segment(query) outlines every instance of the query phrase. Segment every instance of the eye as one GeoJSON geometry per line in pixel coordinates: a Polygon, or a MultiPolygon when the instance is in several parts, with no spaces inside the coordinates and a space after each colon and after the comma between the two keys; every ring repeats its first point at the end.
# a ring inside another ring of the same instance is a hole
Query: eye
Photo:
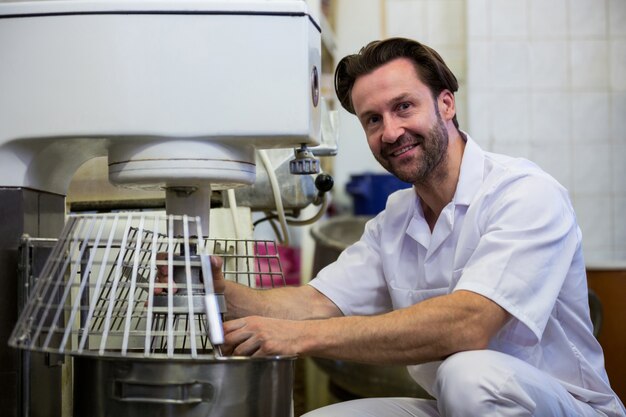
{"type": "Polygon", "coordinates": [[[367,128],[371,128],[371,127],[376,125],[377,124],[381,121],[381,116],[374,114],[369,114],[371,115],[364,116],[362,119],[362,125],[367,128]]]}
{"type": "Polygon", "coordinates": [[[369,125],[375,124],[379,122],[381,118],[377,115],[373,115],[368,118],[367,123],[369,125]]]}
{"type": "Polygon", "coordinates": [[[409,102],[402,102],[397,105],[397,110],[399,111],[403,111],[407,110],[411,107],[411,103],[409,102]]]}

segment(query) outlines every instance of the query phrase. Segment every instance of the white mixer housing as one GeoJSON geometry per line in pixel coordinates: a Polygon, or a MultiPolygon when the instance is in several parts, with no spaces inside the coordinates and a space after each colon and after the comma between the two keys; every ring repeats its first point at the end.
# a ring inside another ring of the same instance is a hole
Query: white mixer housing
{"type": "Polygon", "coordinates": [[[318,145],[320,120],[319,83],[321,37],[318,23],[308,13],[305,1],[214,1],[210,0],[156,1],[80,1],[0,2],[0,170],[0,186],[23,187],[64,194],[74,172],[86,160],[106,154],[109,158],[109,179],[116,184],[146,188],[211,184],[214,190],[255,182],[254,148],[293,147],[303,143],[318,145]]]}

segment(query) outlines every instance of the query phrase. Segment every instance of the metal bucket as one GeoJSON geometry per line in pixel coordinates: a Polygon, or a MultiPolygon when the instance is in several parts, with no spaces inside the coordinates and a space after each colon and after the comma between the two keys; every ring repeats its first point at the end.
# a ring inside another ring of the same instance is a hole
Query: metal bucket
{"type": "Polygon", "coordinates": [[[77,355],[74,359],[74,417],[234,417],[291,417],[295,357],[272,357],[262,358],[232,357],[196,360],[166,361],[119,358],[113,359],[77,355]]]}

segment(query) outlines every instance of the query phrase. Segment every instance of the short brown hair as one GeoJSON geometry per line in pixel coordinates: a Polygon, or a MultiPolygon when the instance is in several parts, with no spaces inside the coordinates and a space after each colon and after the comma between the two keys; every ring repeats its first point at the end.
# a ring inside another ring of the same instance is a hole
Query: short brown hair
{"type": "MultiPolygon", "coordinates": [[[[408,58],[413,62],[419,79],[429,87],[434,99],[444,90],[448,90],[454,94],[458,89],[458,81],[439,54],[433,49],[414,40],[403,38],[390,38],[385,40],[373,41],[361,49],[359,53],[346,56],[338,63],[335,73],[335,91],[342,106],[350,113],[355,114],[351,98],[352,87],[359,77],[370,73],[381,66],[395,59],[402,58],[408,58]]],[[[453,119],[454,124],[458,129],[458,123],[455,115],[453,119]]]]}

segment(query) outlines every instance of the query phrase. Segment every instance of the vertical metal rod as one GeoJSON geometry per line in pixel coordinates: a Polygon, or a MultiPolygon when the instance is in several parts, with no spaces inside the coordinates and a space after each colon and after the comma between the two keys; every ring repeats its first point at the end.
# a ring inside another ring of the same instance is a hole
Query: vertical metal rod
{"type": "MultiPolygon", "coordinates": [[[[97,301],[102,283],[104,275],[106,269],[104,265],[109,256],[110,251],[114,238],[119,216],[119,214],[114,214],[113,221],[102,260],[102,264],[100,269],[90,303],[86,321],[87,324],[91,323],[97,301]]],[[[79,345],[78,352],[82,354],[89,334],[89,331],[85,331],[82,336],[79,345]]]]}
{"type": "MultiPolygon", "coordinates": [[[[132,264],[132,261],[138,249],[134,242],[137,236],[137,229],[132,226],[129,230],[127,239],[128,245],[121,248],[118,256],[123,258],[122,271],[120,279],[127,282],[128,281],[127,277],[132,274],[132,267],[128,266],[132,264]]],[[[121,311],[128,303],[129,285],[123,285],[118,288],[116,296],[114,311],[121,311]]],[[[125,322],[124,317],[120,315],[112,316],[111,329],[120,330],[125,322]]]]}
{"type": "Polygon", "coordinates": [[[174,215],[169,215],[168,240],[168,276],[169,278],[167,283],[168,289],[167,298],[168,296],[167,327],[167,356],[171,358],[174,352],[173,327],[173,292],[173,260],[174,238],[173,234],[174,232],[174,215]]]}
{"type": "MultiPolygon", "coordinates": [[[[59,303],[59,307],[57,310],[47,336],[43,345],[43,349],[47,349],[50,341],[55,330],[61,314],[64,310],[64,306],[71,291],[74,282],[77,276],[77,265],[78,261],[72,264],[70,275],[61,299],[59,303]]],[[[96,220],[95,216],[91,216],[91,221],[89,224],[89,230],[85,235],[80,248],[78,259],[82,259],[85,250],[95,222],[96,220]]],[[[59,350],[60,354],[64,352],[64,346],[60,346],[59,350]]],[[[67,323],[67,328],[71,330],[73,323],[67,323]]],[[[69,262],[71,257],[67,257],[69,262]]]]}
{"type": "MultiPolygon", "coordinates": [[[[99,354],[102,355],[105,353],[112,313],[113,308],[114,306],[115,296],[122,272],[122,263],[123,259],[122,257],[118,257],[113,284],[109,296],[109,302],[107,311],[100,345],[99,354]]],[[[132,214],[129,213],[122,238],[121,249],[119,250],[123,250],[126,248],[128,232],[129,231],[132,219],[132,214]]]]}
{"type": "MultiPolygon", "coordinates": [[[[190,240],[189,231],[189,225],[188,223],[189,219],[187,215],[183,215],[183,223],[185,262],[185,270],[187,290],[188,314],[187,322],[193,324],[192,318],[194,317],[193,298],[194,295],[192,287],[190,251],[189,238],[190,240]]],[[[193,358],[197,358],[196,338],[195,331],[195,326],[191,325],[189,326],[190,333],[191,355],[193,358]]],[[[196,221],[200,221],[199,217],[196,217],[196,221]]]]}
{"type": "MultiPolygon", "coordinates": [[[[95,248],[99,245],[104,227],[104,222],[100,222],[100,223],[93,246],[94,249],[91,252],[86,266],[83,271],[79,289],[77,294],[76,294],[70,315],[64,335],[60,345],[60,350],[63,351],[68,339],[71,335],[72,329],[77,312],[81,305],[82,295],[88,282],[96,252],[95,248]]],[[[87,333],[81,323],[79,329],[86,333],[87,333]]],[[[82,259],[82,254],[87,246],[86,243],[82,250],[80,259],[82,259]]],[[[67,287],[70,287],[69,283],[67,287]]],[[[95,217],[93,222],[95,222],[95,217]]]]}
{"type": "MultiPolygon", "coordinates": [[[[250,287],[256,286],[256,282],[252,285],[253,277],[255,282],[257,277],[259,278],[260,286],[263,287],[263,281],[262,283],[263,276],[262,274],[263,270],[261,262],[262,257],[259,254],[258,243],[254,242],[251,246],[252,246],[252,259],[256,261],[252,268],[248,268],[248,271],[254,271],[253,267],[256,267],[257,274],[253,274],[251,279],[250,274],[248,279],[250,287]]],[[[246,259],[248,262],[248,267],[250,266],[249,262],[251,258],[250,251],[247,244],[246,247],[246,252],[245,250],[246,259]]],[[[265,247],[265,253],[267,253],[267,247],[265,247]]]]}
{"type": "MultiPolygon", "coordinates": [[[[54,300],[59,289],[58,283],[55,283],[53,277],[56,276],[62,276],[70,262],[71,258],[71,254],[68,254],[68,257],[59,272],[58,266],[62,264],[60,262],[56,262],[56,266],[53,270],[52,274],[44,276],[42,275],[40,279],[45,279],[47,283],[46,290],[41,296],[40,300],[48,300],[44,309],[42,316],[37,318],[39,321],[37,328],[33,334],[31,340],[31,348],[33,347],[36,340],[38,339],[52,306],[52,301],[54,300]],[[50,293],[48,293],[47,289],[50,289],[50,293]]],[[[78,233],[85,223],[79,221],[79,228],[72,240],[68,235],[64,242],[65,243],[74,240],[66,250],[70,252],[73,246],[77,245],[78,237],[78,233]]],[[[40,298],[39,294],[34,296],[40,298]]],[[[60,309],[61,305],[58,306],[60,309]]],[[[68,232],[72,230],[71,228],[68,232]]]]}
{"type": "MultiPolygon", "coordinates": [[[[39,276],[39,277],[30,293],[33,297],[37,297],[43,300],[45,295],[51,286],[53,281],[51,278],[61,262],[55,261],[59,259],[59,255],[63,246],[62,242],[66,241],[70,230],[76,221],[76,218],[70,218],[64,227],[57,242],[48,258],[53,262],[46,262],[44,267],[39,276]],[[49,271],[52,269],[52,273],[49,271]]],[[[26,332],[28,327],[28,320],[32,319],[36,309],[40,303],[27,303],[24,308],[16,325],[16,329],[19,328],[22,334],[26,332]]],[[[30,341],[30,348],[32,349],[36,338],[32,337],[30,341]]]]}
{"type": "MultiPolygon", "coordinates": [[[[134,252],[134,259],[131,277],[130,290],[127,292],[128,296],[128,301],[127,305],[125,327],[124,327],[122,347],[122,356],[126,356],[127,354],[132,314],[134,306],[134,298],[136,285],[136,281],[139,261],[140,251],[137,249],[134,252]]],[[[141,243],[145,218],[143,214],[140,217],[135,248],[140,248],[141,248],[142,242],[141,243]]]]}
{"type": "Polygon", "coordinates": [[[153,234],[150,258],[150,268],[147,309],[146,334],[144,344],[144,356],[149,356],[150,348],[153,313],[154,293],[154,285],[157,272],[156,258],[159,227],[159,218],[155,215],[153,226],[153,234]]]}

